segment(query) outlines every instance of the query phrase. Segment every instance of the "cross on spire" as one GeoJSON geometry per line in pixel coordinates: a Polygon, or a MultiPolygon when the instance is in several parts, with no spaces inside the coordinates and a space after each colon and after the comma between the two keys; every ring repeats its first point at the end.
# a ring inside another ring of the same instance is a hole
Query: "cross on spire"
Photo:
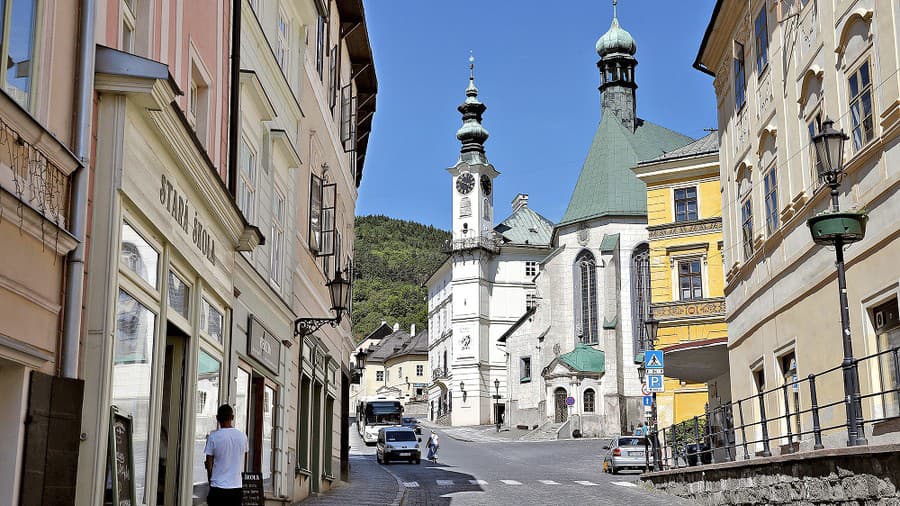
{"type": "Polygon", "coordinates": [[[471,49],[470,52],[469,60],[470,76],[470,80],[473,81],[474,79],[474,66],[475,58],[471,49]]]}
{"type": "Polygon", "coordinates": [[[617,18],[617,4],[618,0],[612,0],[613,12],[614,18],[617,18]]]}

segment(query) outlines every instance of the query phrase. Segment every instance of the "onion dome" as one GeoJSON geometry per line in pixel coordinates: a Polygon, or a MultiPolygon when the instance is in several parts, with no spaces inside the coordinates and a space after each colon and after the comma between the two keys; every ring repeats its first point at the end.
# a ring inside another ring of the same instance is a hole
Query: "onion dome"
{"type": "Polygon", "coordinates": [[[486,109],[486,106],[478,100],[478,90],[474,83],[474,57],[470,57],[470,74],[469,83],[465,91],[466,97],[465,101],[458,107],[458,111],[462,114],[463,124],[457,132],[456,136],[462,144],[462,153],[474,151],[484,153],[484,142],[488,139],[489,134],[485,128],[481,125],[482,115],[486,109]]]}
{"type": "Polygon", "coordinates": [[[636,44],[631,34],[620,26],[617,17],[613,17],[610,29],[602,36],[598,40],[595,47],[596,51],[600,57],[604,57],[610,54],[618,53],[622,53],[633,56],[636,52],[636,44]]]}

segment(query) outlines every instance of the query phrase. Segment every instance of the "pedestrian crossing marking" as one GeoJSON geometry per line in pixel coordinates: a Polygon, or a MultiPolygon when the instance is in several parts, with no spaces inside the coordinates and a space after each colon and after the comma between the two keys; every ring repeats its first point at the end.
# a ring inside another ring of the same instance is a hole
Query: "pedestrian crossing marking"
{"type": "Polygon", "coordinates": [[[488,483],[487,481],[478,479],[472,479],[474,480],[469,480],[469,483],[473,485],[487,485],[488,483]]]}
{"type": "Polygon", "coordinates": [[[403,483],[406,488],[417,488],[419,487],[419,483],[415,481],[411,481],[413,482],[405,482],[403,483]]]}
{"type": "Polygon", "coordinates": [[[625,487],[636,487],[636,484],[635,484],[631,482],[612,482],[612,484],[625,487]]]}
{"type": "Polygon", "coordinates": [[[555,481],[551,480],[537,480],[541,483],[545,485],[559,485],[559,483],[555,481]]]}
{"type": "Polygon", "coordinates": [[[585,486],[597,486],[597,484],[590,481],[574,481],[574,483],[585,486]]]}
{"type": "Polygon", "coordinates": [[[454,485],[454,481],[452,480],[436,480],[438,486],[450,486],[454,485]]]}
{"type": "Polygon", "coordinates": [[[521,485],[521,482],[513,480],[498,480],[501,482],[507,485],[521,485]]]}

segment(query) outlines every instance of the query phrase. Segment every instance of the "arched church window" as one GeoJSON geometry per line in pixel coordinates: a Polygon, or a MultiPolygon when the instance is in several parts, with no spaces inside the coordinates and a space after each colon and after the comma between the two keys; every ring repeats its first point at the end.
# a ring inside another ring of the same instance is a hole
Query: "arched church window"
{"type": "Polygon", "coordinates": [[[632,254],[631,279],[632,303],[632,321],[633,347],[635,354],[647,349],[650,345],[645,325],[646,320],[649,314],[650,300],[650,275],[649,246],[644,243],[637,246],[632,254]]]}
{"type": "Polygon", "coordinates": [[[576,257],[574,273],[575,297],[575,306],[578,313],[575,320],[577,325],[576,332],[583,344],[597,344],[599,340],[597,308],[596,265],[595,257],[590,251],[584,250],[576,257]]]}
{"type": "Polygon", "coordinates": [[[583,395],[584,413],[591,413],[595,412],[595,394],[594,390],[589,388],[585,390],[583,395]]]}

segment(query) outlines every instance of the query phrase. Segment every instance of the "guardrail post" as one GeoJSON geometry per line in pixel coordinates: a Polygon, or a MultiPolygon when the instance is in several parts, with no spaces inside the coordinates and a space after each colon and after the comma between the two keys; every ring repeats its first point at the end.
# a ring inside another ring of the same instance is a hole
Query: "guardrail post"
{"type": "Polygon", "coordinates": [[[813,432],[815,441],[814,448],[816,450],[825,448],[823,447],[821,435],[821,428],[819,416],[819,409],[817,401],[816,382],[816,377],[813,373],[808,376],[810,390],[811,410],[813,425],[813,432]]]}
{"type": "Polygon", "coordinates": [[[708,407],[705,411],[705,440],[706,440],[712,463],[715,463],[714,441],[713,437],[710,412],[709,412],[708,407]]]}
{"type": "Polygon", "coordinates": [[[770,445],[767,423],[768,423],[765,406],[765,400],[763,392],[760,392],[757,396],[759,400],[761,424],[762,430],[762,435],[763,449],[762,456],[767,457],[771,456],[770,445]]]}
{"type": "Polygon", "coordinates": [[[791,416],[789,399],[788,390],[788,385],[786,382],[782,387],[784,404],[785,408],[785,415],[786,431],[788,444],[788,448],[787,452],[791,453],[793,450],[792,444],[793,442],[793,437],[791,425],[791,416]]]}
{"type": "Polygon", "coordinates": [[[742,406],[742,399],[738,399],[738,404],[739,414],[741,423],[740,427],[742,438],[742,443],[744,454],[744,460],[749,460],[750,458],[748,450],[747,440],[746,433],[746,426],[742,406]]]}

